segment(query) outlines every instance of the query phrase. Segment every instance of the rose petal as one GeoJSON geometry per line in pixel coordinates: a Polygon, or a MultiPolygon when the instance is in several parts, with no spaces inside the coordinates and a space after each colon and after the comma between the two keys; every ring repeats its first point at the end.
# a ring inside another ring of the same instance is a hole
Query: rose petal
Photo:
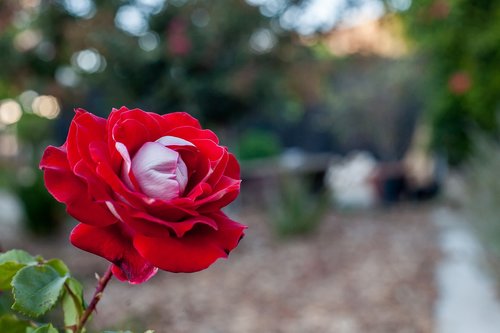
{"type": "Polygon", "coordinates": [[[157,271],[156,267],[139,255],[139,253],[133,247],[130,235],[118,224],[105,227],[94,227],[83,224],[78,224],[71,233],[70,240],[73,245],[85,251],[93,253],[106,259],[115,265],[113,271],[120,280],[128,281],[133,284],[141,283],[150,279],[157,271]]]}
{"type": "Polygon", "coordinates": [[[162,130],[159,122],[163,119],[160,115],[143,111],[139,109],[129,109],[125,107],[121,107],[120,109],[113,109],[108,118],[107,125],[107,133],[109,133],[107,141],[108,147],[108,151],[110,152],[111,162],[114,170],[118,170],[121,162],[119,155],[116,151],[115,148],[116,141],[122,141],[124,135],[126,140],[125,144],[130,146],[129,152],[133,155],[138,148],[146,141],[152,141],[161,136],[162,130]],[[127,129],[128,126],[122,124],[128,120],[134,120],[129,124],[135,129],[143,127],[145,131],[136,133],[132,130],[127,129]],[[117,137],[116,139],[113,134],[116,127],[117,137]],[[140,136],[140,140],[136,138],[140,136]],[[126,127],[124,129],[120,127],[126,127]]]}
{"type": "Polygon", "coordinates": [[[219,228],[217,231],[203,226],[198,226],[186,234],[182,238],[172,237],[166,238],[148,237],[137,233],[134,237],[134,246],[143,257],[148,259],[153,264],[161,269],[173,272],[194,272],[202,270],[210,266],[213,262],[219,258],[226,258],[229,252],[236,247],[243,234],[245,227],[229,219],[223,213],[219,212],[208,217],[217,221],[219,228]]]}
{"type": "Polygon", "coordinates": [[[121,170],[121,178],[124,183],[128,186],[130,190],[136,190],[139,188],[134,186],[131,179],[131,166],[132,162],[130,156],[126,147],[124,144],[120,142],[116,142],[116,146],[115,144],[116,149],[122,158],[123,160],[121,170]]]}
{"type": "Polygon", "coordinates": [[[91,141],[104,141],[106,135],[105,130],[106,120],[96,116],[82,109],[75,109],[76,113],[72,122],[71,123],[68,135],[67,144],[68,159],[69,163],[72,168],[76,165],[79,160],[83,159],[87,161],[91,161],[90,154],[88,148],[91,141]]]}
{"type": "Polygon", "coordinates": [[[102,202],[98,202],[90,195],[86,184],[83,180],[72,173],[66,158],[66,154],[63,147],[59,148],[49,146],[45,151],[40,164],[41,169],[44,171],[44,178],[45,184],[48,190],[54,197],[58,201],[66,204],[66,211],[77,220],[81,222],[93,225],[103,226],[113,224],[116,220],[102,202]]]}
{"type": "Polygon", "coordinates": [[[140,148],[145,142],[154,141],[156,138],[153,133],[153,136],[145,125],[141,122],[137,120],[133,119],[126,119],[126,120],[118,122],[113,128],[112,136],[114,141],[117,143],[122,143],[126,148],[130,155],[133,156],[140,148]]]}
{"type": "Polygon", "coordinates": [[[91,154],[93,159],[97,165],[96,170],[96,174],[103,183],[109,185],[119,199],[138,210],[143,210],[151,213],[157,216],[167,216],[174,221],[178,220],[187,215],[199,215],[190,207],[177,206],[165,201],[151,198],[142,193],[135,191],[131,191],[117,175],[115,171],[111,167],[109,157],[106,152],[104,143],[93,142],[90,147],[91,154]]]}
{"type": "Polygon", "coordinates": [[[239,193],[241,180],[235,180],[231,178],[223,176],[211,194],[207,196],[202,199],[196,201],[197,206],[198,206],[197,210],[202,213],[205,212],[209,212],[221,209],[226,206],[230,203],[235,200],[239,193]]]}
{"type": "Polygon", "coordinates": [[[238,180],[241,178],[240,175],[240,167],[235,157],[232,153],[228,153],[228,162],[226,166],[224,174],[229,177],[238,180]]]}
{"type": "Polygon", "coordinates": [[[215,133],[210,130],[206,129],[197,128],[190,126],[183,126],[183,124],[179,124],[177,127],[173,128],[167,132],[167,135],[181,138],[191,142],[195,139],[209,140],[213,142],[216,146],[219,142],[219,140],[215,133]]]}
{"type": "Polygon", "coordinates": [[[153,237],[159,237],[165,234],[165,227],[178,237],[183,237],[185,233],[193,229],[197,224],[205,225],[215,230],[219,229],[217,223],[212,219],[206,216],[198,216],[186,218],[181,221],[172,221],[160,219],[140,211],[136,211],[126,216],[126,221],[135,228],[143,235],[153,237]],[[163,230],[161,231],[157,228],[153,229],[150,227],[155,227],[157,226],[161,226],[163,230]]]}
{"type": "Polygon", "coordinates": [[[162,144],[154,142],[146,142],[139,150],[132,160],[132,171],[143,193],[153,198],[163,199],[167,201],[177,197],[184,192],[187,182],[187,168],[177,152],[162,145],[162,144]]]}
{"type": "Polygon", "coordinates": [[[164,136],[154,141],[161,144],[167,147],[172,146],[190,146],[195,147],[194,144],[184,139],[172,136],[164,136]]]}
{"type": "Polygon", "coordinates": [[[70,168],[67,158],[66,150],[65,146],[59,147],[49,146],[44,152],[43,156],[40,163],[40,167],[44,174],[45,185],[52,196],[59,202],[66,203],[74,199],[86,191],[86,188],[84,182],[74,175],[70,168]]]}
{"type": "Polygon", "coordinates": [[[161,123],[163,129],[167,132],[167,131],[180,126],[188,126],[196,128],[201,129],[201,126],[197,119],[196,119],[187,113],[183,112],[174,112],[167,114],[163,115],[161,123]]]}

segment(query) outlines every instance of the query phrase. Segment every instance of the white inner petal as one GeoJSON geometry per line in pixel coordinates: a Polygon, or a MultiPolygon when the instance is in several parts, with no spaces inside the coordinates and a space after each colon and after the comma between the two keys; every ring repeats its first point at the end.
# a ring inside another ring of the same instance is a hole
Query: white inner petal
{"type": "Polygon", "coordinates": [[[186,140],[177,137],[169,136],[164,136],[154,141],[168,147],[169,146],[193,146],[195,145],[186,140]]]}
{"type": "Polygon", "coordinates": [[[121,178],[129,188],[129,189],[133,189],[133,185],[130,179],[129,172],[130,174],[131,166],[131,161],[129,153],[126,147],[123,143],[119,142],[116,142],[115,147],[121,156],[123,160],[121,174],[121,178]]]}
{"type": "Polygon", "coordinates": [[[138,151],[133,158],[131,164],[131,169],[143,193],[151,197],[166,200],[170,200],[180,196],[184,191],[188,181],[187,175],[188,173],[187,168],[179,153],[169,148],[158,142],[146,142],[138,151]]]}

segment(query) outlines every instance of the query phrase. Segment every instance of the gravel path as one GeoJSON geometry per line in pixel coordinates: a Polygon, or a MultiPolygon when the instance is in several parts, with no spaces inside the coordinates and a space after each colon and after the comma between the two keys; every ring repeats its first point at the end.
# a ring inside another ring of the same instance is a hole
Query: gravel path
{"type": "MultiPolygon", "coordinates": [[[[157,333],[400,333],[429,333],[433,331],[433,311],[435,299],[434,269],[438,251],[434,225],[429,220],[430,206],[404,206],[373,213],[332,214],[327,217],[318,231],[308,236],[284,240],[279,240],[272,236],[263,216],[251,211],[240,212],[239,220],[249,225],[248,235],[226,261],[219,261],[209,269],[195,274],[176,274],[161,272],[145,285],[132,286],[114,281],[107,289],[94,321],[95,328],[108,329],[126,327],[140,333],[147,328],[155,329],[157,333]]],[[[94,271],[102,272],[106,265],[100,258],[73,249],[63,237],[49,242],[27,241],[22,246],[48,257],[55,256],[65,259],[76,276],[87,279],[89,295],[92,291],[94,271]]],[[[7,245],[13,246],[15,242],[9,241],[7,245]]]]}
{"type": "Polygon", "coordinates": [[[456,211],[446,208],[439,208],[431,215],[441,231],[439,241],[443,256],[437,267],[436,273],[439,289],[439,293],[436,305],[436,333],[467,333],[471,332],[490,333],[499,333],[500,321],[500,303],[497,297],[496,282],[488,269],[485,253],[475,234],[471,230],[460,211],[456,211]]]}

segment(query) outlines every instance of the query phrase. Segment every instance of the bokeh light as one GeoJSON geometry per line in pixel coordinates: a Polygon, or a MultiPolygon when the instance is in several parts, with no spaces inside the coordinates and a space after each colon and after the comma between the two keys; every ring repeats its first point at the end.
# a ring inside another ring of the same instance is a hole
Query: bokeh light
{"type": "Polygon", "coordinates": [[[136,36],[140,36],[145,34],[148,29],[148,22],[146,16],[136,6],[126,5],[119,8],[115,17],[115,25],[122,30],[128,33],[136,36]]]}
{"type": "Polygon", "coordinates": [[[153,32],[148,32],[139,38],[138,41],[140,48],[145,51],[149,52],[154,50],[158,47],[160,40],[160,39],[157,33],[153,32]]]}
{"type": "Polygon", "coordinates": [[[276,45],[277,41],[276,37],[270,29],[261,28],[263,29],[259,29],[252,34],[249,41],[251,49],[257,53],[265,53],[270,51],[276,45]]]}
{"type": "Polygon", "coordinates": [[[21,107],[19,103],[12,99],[8,99],[1,102],[0,107],[0,122],[6,125],[10,125],[18,122],[22,116],[22,111],[21,107]]]}
{"type": "Polygon", "coordinates": [[[58,100],[53,96],[46,95],[42,95],[37,97],[33,101],[32,108],[34,113],[39,116],[49,119],[53,119],[57,117],[60,112],[60,108],[58,100]]]}
{"type": "Polygon", "coordinates": [[[18,98],[25,112],[32,112],[32,108],[33,100],[40,95],[35,91],[31,90],[27,90],[20,94],[18,98]]]}
{"type": "Polygon", "coordinates": [[[39,31],[28,29],[23,31],[18,34],[17,35],[14,40],[14,46],[17,50],[21,52],[25,52],[30,50],[36,47],[41,41],[42,37],[39,31]]]}
{"type": "MultiPolygon", "coordinates": [[[[84,72],[89,73],[89,74],[104,70],[106,63],[104,57],[99,54],[95,49],[87,49],[74,53],[71,60],[73,66],[79,69],[84,72]]],[[[64,83],[64,77],[63,80],[64,83]]]]}
{"type": "Polygon", "coordinates": [[[92,0],[64,0],[62,3],[66,11],[72,15],[78,17],[86,18],[90,18],[94,16],[96,11],[95,5],[92,0]]]}

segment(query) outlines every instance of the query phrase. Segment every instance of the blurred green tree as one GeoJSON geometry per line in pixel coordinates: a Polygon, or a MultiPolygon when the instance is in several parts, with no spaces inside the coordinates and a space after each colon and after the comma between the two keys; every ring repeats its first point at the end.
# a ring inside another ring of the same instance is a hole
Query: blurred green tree
{"type": "Polygon", "coordinates": [[[471,138],[473,132],[482,131],[492,134],[498,134],[498,123],[497,118],[500,105],[500,48],[500,2],[485,0],[422,0],[413,2],[409,10],[402,15],[410,35],[416,42],[417,49],[426,60],[427,68],[422,74],[426,77],[428,90],[425,104],[428,117],[433,129],[432,145],[436,149],[444,152],[452,164],[460,163],[472,150],[471,138]]]}
{"type": "Polygon", "coordinates": [[[231,3],[207,1],[92,1],[40,0],[13,1],[7,0],[0,4],[4,19],[0,29],[0,60],[8,65],[0,74],[0,97],[14,96],[27,89],[56,96],[62,101],[63,109],[79,106],[86,107],[94,113],[103,114],[120,105],[137,106],[160,113],[182,110],[188,111],[210,123],[223,124],[237,120],[249,112],[273,114],[290,108],[290,101],[297,100],[301,103],[287,72],[294,63],[313,58],[314,54],[309,48],[302,45],[295,34],[283,30],[275,19],[261,15],[258,8],[240,0],[231,3]]]}

